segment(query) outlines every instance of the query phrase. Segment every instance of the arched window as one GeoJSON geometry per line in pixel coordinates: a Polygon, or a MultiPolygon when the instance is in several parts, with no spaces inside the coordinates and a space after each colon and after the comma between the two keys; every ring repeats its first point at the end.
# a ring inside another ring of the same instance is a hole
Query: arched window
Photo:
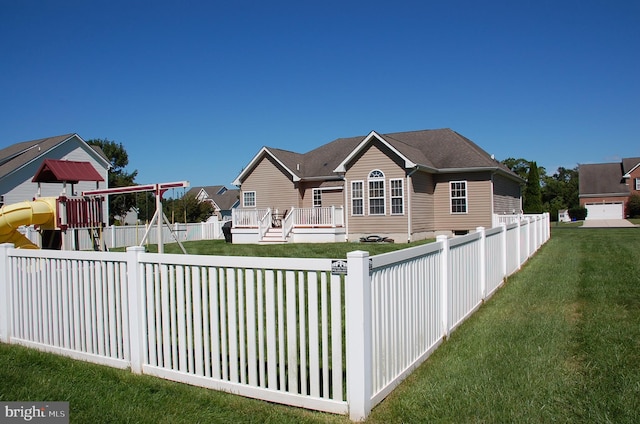
{"type": "Polygon", "coordinates": [[[377,169],[371,171],[368,176],[369,212],[370,215],[385,215],[385,186],[384,173],[377,169]]]}

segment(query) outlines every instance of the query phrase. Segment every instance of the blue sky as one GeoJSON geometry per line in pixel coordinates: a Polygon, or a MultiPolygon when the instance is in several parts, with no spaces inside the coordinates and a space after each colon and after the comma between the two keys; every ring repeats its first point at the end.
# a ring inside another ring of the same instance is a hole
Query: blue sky
{"type": "Polygon", "coordinates": [[[188,180],[193,185],[229,185],[263,145],[304,153],[339,137],[449,127],[469,138],[500,160],[511,157],[535,160],[551,174],[560,166],[572,168],[580,163],[607,162],[640,155],[640,4],[637,0],[523,1],[213,1],[70,1],[0,0],[0,143],[3,147],[16,142],[75,132],[85,139],[104,138],[122,143],[129,155],[129,171],[138,170],[138,184],[188,180]]]}

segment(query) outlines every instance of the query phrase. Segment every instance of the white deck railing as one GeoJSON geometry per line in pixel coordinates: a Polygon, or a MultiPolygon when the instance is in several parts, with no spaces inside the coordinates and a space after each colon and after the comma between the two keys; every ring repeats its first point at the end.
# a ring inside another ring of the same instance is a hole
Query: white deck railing
{"type": "Polygon", "coordinates": [[[301,407],[349,415],[352,420],[361,420],[434,350],[549,238],[549,218],[547,214],[450,239],[443,236],[433,243],[371,257],[364,251],[349,252],[346,260],[282,258],[225,257],[144,253],[144,247],[130,247],[126,253],[19,250],[8,244],[0,244],[0,342],[15,343],[76,358],[242,395],[301,407]]]}

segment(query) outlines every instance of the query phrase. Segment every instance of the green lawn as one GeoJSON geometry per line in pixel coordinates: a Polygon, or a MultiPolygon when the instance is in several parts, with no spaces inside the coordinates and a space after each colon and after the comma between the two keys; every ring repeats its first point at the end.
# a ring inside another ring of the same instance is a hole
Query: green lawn
{"type": "MultiPolygon", "coordinates": [[[[582,229],[568,227],[552,231],[552,239],[477,312],[466,322],[420,367],[385,400],[374,409],[368,421],[372,423],[560,422],[613,423],[638,423],[640,419],[640,235],[639,229],[582,229]]],[[[244,398],[72,360],[0,343],[0,400],[69,400],[72,422],[190,423],[195,422],[244,422],[248,423],[349,422],[345,417],[311,412],[244,398]]]]}
{"type": "MultiPolygon", "coordinates": [[[[366,250],[372,255],[398,250],[434,241],[434,238],[410,243],[361,243],[355,242],[333,243],[317,243],[259,244],[237,244],[227,243],[223,240],[213,240],[182,242],[188,254],[201,255],[246,256],[269,257],[293,257],[316,258],[346,258],[346,253],[357,250],[366,250]]],[[[177,243],[164,244],[164,253],[178,253],[182,255],[182,251],[177,243]]],[[[155,253],[158,245],[152,244],[146,246],[147,251],[155,253]]],[[[112,251],[125,251],[123,247],[112,251]]]]}

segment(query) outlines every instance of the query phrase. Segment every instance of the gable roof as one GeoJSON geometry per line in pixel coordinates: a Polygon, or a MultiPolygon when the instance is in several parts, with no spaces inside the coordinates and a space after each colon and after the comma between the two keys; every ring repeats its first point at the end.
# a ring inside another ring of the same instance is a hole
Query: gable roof
{"type": "Polygon", "coordinates": [[[630,174],[636,169],[640,166],[640,158],[635,157],[637,158],[623,158],[622,160],[622,164],[624,176],[624,178],[630,178],[630,174]]]}
{"type": "Polygon", "coordinates": [[[320,179],[340,178],[339,174],[344,172],[353,159],[372,142],[377,141],[384,144],[398,155],[404,161],[407,168],[417,168],[431,172],[450,172],[487,170],[498,171],[522,183],[521,178],[474,143],[451,129],[439,129],[383,134],[372,131],[366,136],[340,138],[303,154],[267,147],[263,147],[236,179],[233,183],[238,186],[263,156],[270,155],[292,176],[293,181],[320,179]]]}
{"type": "Polygon", "coordinates": [[[33,178],[31,182],[60,183],[66,182],[69,183],[77,183],[80,181],[104,181],[104,179],[89,162],[71,161],[63,160],[45,159],[33,178]]]}
{"type": "MultiPolygon", "coordinates": [[[[87,144],[77,133],[70,133],[69,134],[16,143],[0,150],[0,179],[25,166],[59,145],[70,140],[75,137],[83,143],[87,144]]],[[[110,165],[109,161],[105,156],[101,149],[97,149],[89,145],[99,158],[103,160],[106,166],[110,165]]]]}
{"type": "Polygon", "coordinates": [[[622,163],[601,163],[599,164],[588,164],[580,165],[578,170],[579,174],[579,197],[610,196],[628,196],[630,192],[623,177],[623,167],[622,163]]]}
{"type": "Polygon", "coordinates": [[[236,206],[239,202],[240,190],[236,189],[228,189],[222,185],[218,185],[214,186],[209,186],[193,187],[186,193],[197,197],[200,192],[204,191],[208,200],[213,201],[219,210],[229,210],[236,206]]]}

